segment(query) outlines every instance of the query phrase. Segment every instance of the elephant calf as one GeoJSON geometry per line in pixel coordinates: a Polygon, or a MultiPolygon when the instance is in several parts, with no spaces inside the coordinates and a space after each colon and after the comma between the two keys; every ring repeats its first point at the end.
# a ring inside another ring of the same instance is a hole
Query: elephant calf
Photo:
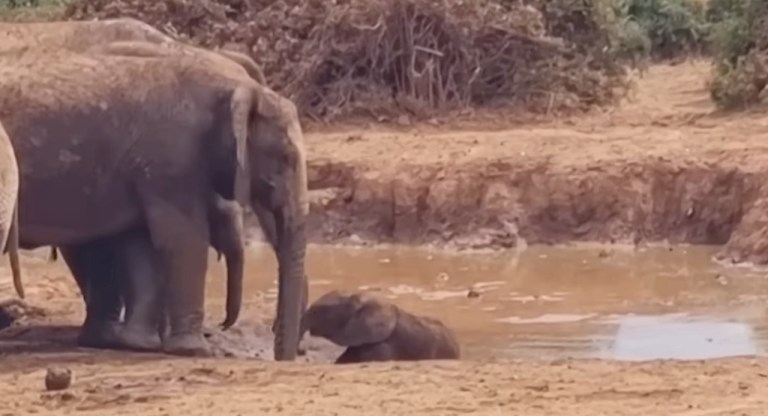
{"type": "Polygon", "coordinates": [[[302,319],[302,333],[308,330],[311,335],[325,338],[338,345],[347,347],[344,353],[336,360],[336,364],[374,361],[446,359],[458,359],[460,355],[460,347],[453,334],[443,323],[435,319],[411,314],[395,306],[362,293],[348,294],[337,291],[331,291],[322,296],[309,307],[302,319]]]}

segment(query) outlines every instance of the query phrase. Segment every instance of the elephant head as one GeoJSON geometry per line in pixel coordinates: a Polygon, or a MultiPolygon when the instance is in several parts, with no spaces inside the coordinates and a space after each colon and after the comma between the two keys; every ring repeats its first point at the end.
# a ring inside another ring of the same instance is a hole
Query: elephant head
{"type": "Polygon", "coordinates": [[[398,314],[395,306],[382,302],[371,296],[359,293],[349,295],[338,291],[332,291],[325,294],[312,304],[302,318],[302,328],[308,330],[311,335],[325,338],[341,346],[351,347],[382,342],[390,337],[396,326],[398,314]]]}
{"type": "Polygon", "coordinates": [[[306,210],[305,206],[307,193],[305,176],[306,172],[302,132],[295,104],[264,86],[252,83],[249,89],[238,89],[233,96],[233,120],[237,141],[238,173],[235,182],[236,196],[243,206],[250,206],[255,214],[277,257],[279,268],[278,306],[275,335],[275,360],[292,360],[298,351],[299,331],[305,282],[304,271],[304,259],[306,250],[305,219],[306,210]]]}

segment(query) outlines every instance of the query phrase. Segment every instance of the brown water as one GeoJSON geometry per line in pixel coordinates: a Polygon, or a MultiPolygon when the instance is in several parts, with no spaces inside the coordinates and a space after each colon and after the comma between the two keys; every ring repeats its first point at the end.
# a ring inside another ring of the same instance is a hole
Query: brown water
{"type": "MultiPolygon", "coordinates": [[[[660,247],[640,249],[592,246],[553,247],[530,247],[524,250],[499,253],[451,253],[404,247],[378,248],[347,248],[327,246],[311,246],[308,256],[308,272],[311,276],[310,296],[312,300],[335,288],[371,290],[411,312],[437,317],[453,328],[464,347],[464,357],[497,356],[597,357],[615,359],[696,359],[765,353],[767,333],[765,301],[768,296],[768,279],[766,273],[752,269],[723,267],[711,259],[716,248],[679,246],[672,249],[660,247]],[[470,289],[480,295],[476,297],[467,296],[470,289]]],[[[275,296],[275,260],[267,246],[250,247],[246,281],[246,294],[261,289],[275,296]]],[[[216,265],[209,286],[209,296],[223,297],[224,285],[221,266],[216,265]]]]}

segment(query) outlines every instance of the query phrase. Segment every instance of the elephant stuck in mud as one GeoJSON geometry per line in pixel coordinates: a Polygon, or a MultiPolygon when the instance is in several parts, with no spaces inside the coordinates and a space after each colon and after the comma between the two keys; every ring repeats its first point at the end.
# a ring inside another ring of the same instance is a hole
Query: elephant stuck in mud
{"type": "Polygon", "coordinates": [[[19,247],[18,234],[18,209],[19,173],[16,156],[10,139],[2,123],[0,123],[0,242],[1,252],[8,253],[14,287],[19,297],[23,299],[25,295],[22,283],[18,251],[19,247]]]}
{"type": "Polygon", "coordinates": [[[340,346],[347,347],[343,354],[336,360],[336,364],[376,361],[443,359],[458,359],[460,355],[460,347],[453,334],[444,324],[433,318],[413,315],[393,305],[361,293],[348,294],[338,291],[332,291],[323,295],[308,308],[302,319],[302,332],[309,331],[310,335],[325,338],[340,346]]]}
{"type": "MultiPolygon", "coordinates": [[[[253,209],[264,229],[274,230],[272,243],[279,263],[278,322],[275,340],[275,359],[293,359],[296,355],[306,240],[304,219],[306,190],[297,186],[305,169],[300,125],[294,104],[254,81],[240,66],[240,71],[207,56],[172,54],[139,57],[102,51],[77,54],[66,51],[22,50],[0,54],[0,110],[17,151],[22,181],[19,200],[20,246],[26,248],[48,245],[71,248],[96,243],[96,247],[85,251],[93,259],[100,250],[129,244],[132,239],[151,242],[151,253],[142,255],[152,259],[159,272],[159,282],[170,320],[170,336],[162,341],[165,352],[186,355],[208,354],[202,332],[203,298],[209,239],[208,198],[214,193],[253,209]],[[104,238],[115,240],[99,245],[104,238]]],[[[144,347],[157,332],[155,328],[121,328],[118,343],[123,348],[144,347]]]]}

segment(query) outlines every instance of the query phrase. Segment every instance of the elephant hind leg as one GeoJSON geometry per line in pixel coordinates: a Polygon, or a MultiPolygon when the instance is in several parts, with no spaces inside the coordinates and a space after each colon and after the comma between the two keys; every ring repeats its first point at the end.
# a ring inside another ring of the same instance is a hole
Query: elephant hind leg
{"type": "Polygon", "coordinates": [[[124,348],[141,351],[156,351],[161,349],[161,342],[158,327],[162,304],[163,279],[157,264],[157,255],[151,242],[146,228],[141,227],[124,232],[115,241],[113,247],[114,255],[117,260],[118,277],[123,284],[123,293],[125,301],[125,318],[123,327],[119,334],[120,345],[124,348]]]}
{"type": "Polygon", "coordinates": [[[74,277],[80,289],[86,304],[86,317],[77,340],[78,345],[85,347],[98,348],[113,348],[119,344],[117,334],[119,330],[122,305],[119,287],[114,275],[114,259],[104,239],[79,245],[65,246],[60,247],[61,255],[74,277]]]}

